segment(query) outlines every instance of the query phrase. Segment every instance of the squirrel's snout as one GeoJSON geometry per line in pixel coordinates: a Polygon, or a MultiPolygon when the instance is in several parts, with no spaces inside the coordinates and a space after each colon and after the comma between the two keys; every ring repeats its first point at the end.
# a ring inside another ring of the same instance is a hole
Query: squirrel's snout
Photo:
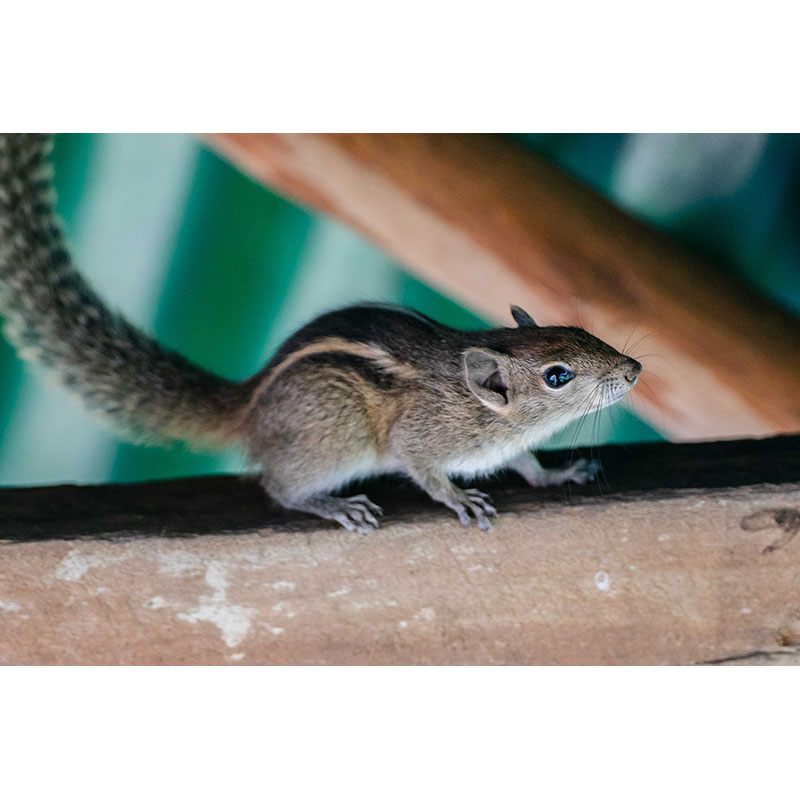
{"type": "Polygon", "coordinates": [[[637,382],[638,377],[642,370],[642,366],[641,363],[631,358],[626,357],[625,362],[623,367],[625,380],[633,385],[637,382]]]}

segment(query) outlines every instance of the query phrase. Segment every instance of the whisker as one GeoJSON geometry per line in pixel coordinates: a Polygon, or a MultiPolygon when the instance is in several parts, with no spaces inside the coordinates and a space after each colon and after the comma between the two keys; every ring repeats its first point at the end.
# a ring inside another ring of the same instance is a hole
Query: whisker
{"type": "MultiPolygon", "coordinates": [[[[648,418],[646,411],[643,407],[641,402],[638,397],[627,396],[623,402],[629,411],[646,422],[648,418]]],[[[627,449],[627,443],[625,445],[627,449]]]]}
{"type": "MultiPolygon", "coordinates": [[[[658,392],[650,385],[649,381],[640,379],[639,382],[639,394],[644,396],[659,408],[664,409],[664,403],[662,402],[658,392]]],[[[656,375],[651,375],[650,379],[656,378],[654,379],[661,381],[665,389],[668,388],[667,383],[656,375]]]]}
{"type": "MultiPolygon", "coordinates": [[[[620,406],[639,417],[643,416],[631,407],[635,399],[629,393],[621,402],[620,406]]],[[[612,417],[612,426],[617,427],[620,420],[619,407],[617,406],[613,406],[608,409],[612,417]],[[617,418],[614,420],[614,414],[617,414],[617,418]]],[[[618,443],[626,452],[630,451],[630,442],[624,441],[618,443]]]]}
{"type": "Polygon", "coordinates": [[[574,450],[580,433],[587,417],[591,412],[595,394],[599,391],[600,387],[598,384],[592,391],[585,401],[579,407],[578,424],[573,435],[570,445],[570,449],[574,450]]]}
{"type": "MultiPolygon", "coordinates": [[[[644,354],[638,354],[631,356],[637,360],[642,362],[646,359],[658,359],[662,362],[674,368],[673,362],[667,357],[659,353],[648,353],[644,354]]],[[[649,365],[647,370],[650,371],[649,365]]]]}
{"type": "Polygon", "coordinates": [[[666,388],[670,387],[669,386],[668,382],[657,372],[652,371],[644,378],[645,382],[652,380],[658,381],[666,388]]]}
{"type": "Polygon", "coordinates": [[[648,332],[631,344],[631,350],[634,350],[639,347],[645,342],[652,337],[662,332],[664,329],[656,329],[648,332]]]}
{"type": "MultiPolygon", "coordinates": [[[[592,431],[589,440],[589,459],[592,460],[593,448],[592,450],[593,441],[597,435],[597,421],[595,412],[599,411],[603,404],[605,388],[603,384],[598,384],[591,392],[582,406],[585,410],[580,417],[580,422],[573,438],[570,464],[574,463],[574,456],[577,449],[574,446],[587,418],[595,414],[595,418],[592,421],[592,431]]],[[[572,492],[572,486],[568,491],[572,492]]]]}
{"type": "Polygon", "coordinates": [[[603,493],[602,484],[605,480],[606,486],[610,491],[610,486],[602,468],[602,463],[599,452],[599,444],[601,425],[600,427],[601,416],[605,408],[610,408],[605,405],[607,398],[608,387],[604,387],[595,416],[595,426],[592,439],[595,444],[594,448],[589,450],[592,457],[595,449],[597,453],[596,459],[600,468],[597,474],[596,483],[599,495],[603,493]]]}
{"type": "MultiPolygon", "coordinates": [[[[595,396],[601,388],[599,383],[592,391],[583,403],[579,407],[579,413],[577,417],[578,423],[574,431],[568,448],[570,452],[569,461],[569,467],[574,463],[577,450],[576,444],[587,418],[592,412],[592,408],[595,396]]],[[[572,487],[569,482],[566,482],[563,489],[565,497],[572,498],[572,487]]]]}
{"type": "Polygon", "coordinates": [[[641,322],[643,318],[643,312],[639,312],[628,335],[622,348],[621,352],[625,353],[626,352],[631,339],[636,329],[641,322]]]}

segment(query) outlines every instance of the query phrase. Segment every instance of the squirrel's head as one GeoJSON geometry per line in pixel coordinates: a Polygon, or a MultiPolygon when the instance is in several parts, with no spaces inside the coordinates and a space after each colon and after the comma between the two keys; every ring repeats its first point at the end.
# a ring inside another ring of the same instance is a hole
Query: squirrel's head
{"type": "Polygon", "coordinates": [[[519,327],[487,331],[487,347],[473,347],[464,351],[463,358],[467,386],[481,403],[514,422],[538,424],[548,423],[556,429],[585,414],[616,403],[635,385],[642,367],[638,361],[626,356],[596,337],[578,327],[539,327],[523,309],[512,305],[512,314],[519,327]]]}

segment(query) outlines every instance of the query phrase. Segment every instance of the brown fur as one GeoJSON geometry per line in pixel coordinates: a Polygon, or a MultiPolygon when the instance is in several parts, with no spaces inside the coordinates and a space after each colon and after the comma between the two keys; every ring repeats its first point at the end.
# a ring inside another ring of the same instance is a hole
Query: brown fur
{"type": "Polygon", "coordinates": [[[485,497],[460,490],[450,480],[449,475],[473,476],[511,465],[537,486],[566,479],[581,482],[594,476],[591,464],[548,475],[534,459],[519,461],[519,457],[575,417],[615,401],[634,384],[639,365],[581,329],[525,327],[461,333],[438,325],[432,338],[426,322],[423,336],[396,342],[407,315],[403,311],[365,305],[334,312],[311,323],[290,339],[256,382],[241,435],[252,460],[261,465],[264,485],[269,494],[288,506],[330,516],[355,529],[367,529],[362,499],[350,504],[327,493],[357,478],[393,470],[406,473],[432,496],[454,509],[465,522],[472,514],[484,528],[493,509],[485,497]],[[490,360],[503,375],[507,395],[504,399],[487,390],[483,399],[470,388],[468,352],[490,360]],[[574,380],[560,389],[551,389],[541,375],[550,363],[563,363],[576,373],[574,380]],[[340,328],[344,317],[357,324],[354,330],[375,331],[379,341],[360,342],[329,335],[340,328]],[[339,363],[325,360],[337,356],[339,363]]]}

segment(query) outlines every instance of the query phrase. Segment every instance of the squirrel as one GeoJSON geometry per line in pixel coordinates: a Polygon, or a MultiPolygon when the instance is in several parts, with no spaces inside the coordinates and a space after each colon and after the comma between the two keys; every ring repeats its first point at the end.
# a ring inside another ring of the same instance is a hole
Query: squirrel
{"type": "Polygon", "coordinates": [[[382,510],[362,494],[346,498],[332,494],[356,480],[385,473],[403,473],[435,500],[453,510],[463,525],[489,530],[496,511],[489,496],[475,488],[461,489],[450,478],[472,478],[510,467],[535,486],[592,481],[599,467],[583,460],[561,469],[543,469],[531,450],[575,418],[618,401],[636,384],[642,365],[579,327],[540,326],[518,306],[510,307],[516,327],[466,331],[449,328],[420,313],[398,306],[364,303],[320,315],[288,338],[261,371],[239,383],[218,377],[165,348],[107,307],[74,267],[55,213],[49,154],[53,138],[39,134],[0,134],[0,312],[5,316],[5,333],[22,357],[45,366],[90,409],[133,440],[238,445],[261,471],[261,483],[268,496],[283,506],[337,522],[348,530],[366,533],[378,527],[382,510]]]}

